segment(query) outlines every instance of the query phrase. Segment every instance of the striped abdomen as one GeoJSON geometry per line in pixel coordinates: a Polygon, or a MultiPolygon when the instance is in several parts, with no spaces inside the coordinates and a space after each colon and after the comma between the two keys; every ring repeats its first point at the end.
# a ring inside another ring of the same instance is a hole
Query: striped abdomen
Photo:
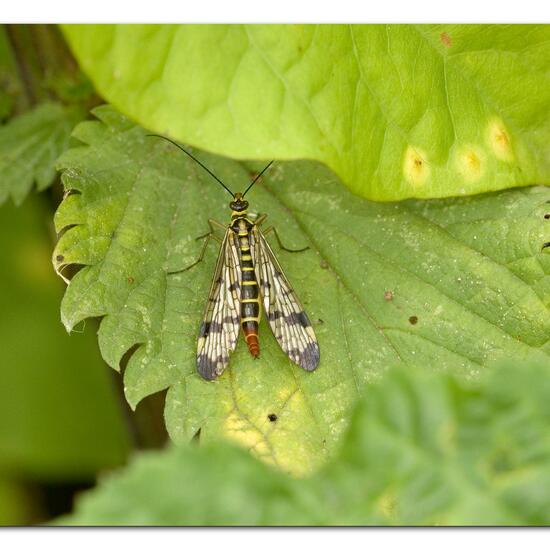
{"type": "Polygon", "coordinates": [[[259,290],[258,285],[250,252],[249,235],[247,226],[245,221],[240,219],[238,236],[241,259],[242,282],[241,295],[241,324],[246,341],[251,355],[256,359],[259,355],[260,351],[258,335],[258,327],[260,313],[259,290]]]}

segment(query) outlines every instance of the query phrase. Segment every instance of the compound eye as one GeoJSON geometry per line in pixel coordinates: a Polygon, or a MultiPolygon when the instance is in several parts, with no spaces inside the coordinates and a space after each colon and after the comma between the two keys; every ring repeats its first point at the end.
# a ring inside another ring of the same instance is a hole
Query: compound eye
{"type": "Polygon", "coordinates": [[[247,209],[248,205],[249,204],[245,201],[235,201],[230,203],[230,208],[235,211],[240,212],[241,212],[247,209]]]}

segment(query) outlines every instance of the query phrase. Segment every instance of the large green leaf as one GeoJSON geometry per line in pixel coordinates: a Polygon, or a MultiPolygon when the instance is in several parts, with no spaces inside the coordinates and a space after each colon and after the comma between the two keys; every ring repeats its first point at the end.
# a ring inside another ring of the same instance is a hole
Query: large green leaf
{"type": "Polygon", "coordinates": [[[550,418],[550,371],[547,365],[514,364],[494,371],[474,387],[447,374],[401,369],[388,375],[381,383],[370,386],[352,421],[351,427],[335,460],[312,478],[297,480],[256,461],[244,451],[220,444],[202,447],[190,446],[141,456],[126,469],[104,480],[97,489],[82,496],[78,501],[74,515],[58,520],[59,524],[80,525],[472,525],[549,525],[550,519],[550,439],[548,429],[550,418]]]}
{"type": "MultiPolygon", "coordinates": [[[[335,449],[357,396],[389,366],[396,364],[458,370],[469,378],[497,359],[510,356],[548,360],[550,256],[540,250],[543,243],[550,240],[549,209],[550,189],[540,187],[470,198],[388,204],[368,202],[349,193],[325,167],[310,161],[276,164],[249,196],[252,210],[268,213],[288,247],[311,247],[301,254],[278,253],[280,261],[304,302],[318,336],[321,348],[321,365],[314,373],[306,373],[286,360],[265,323],[261,324],[262,357],[254,362],[241,340],[225,374],[216,382],[205,382],[195,371],[196,337],[214,266],[217,247],[210,247],[203,262],[185,273],[167,276],[169,272],[192,264],[203,244],[194,239],[206,232],[208,217],[227,221],[229,196],[202,170],[172,145],[153,137],[106,106],[95,111],[101,120],[79,124],[74,135],[85,145],[68,151],[60,161],[65,189],[72,192],[62,203],[55,218],[58,231],[64,230],[54,254],[54,263],[61,274],[68,264],[85,265],[71,281],[62,304],[62,319],[68,330],[89,316],[103,317],[98,336],[104,358],[114,369],[133,350],[124,374],[126,396],[132,407],[148,394],[167,388],[166,422],[172,439],[185,442],[201,429],[201,441],[230,436],[269,461],[294,472],[306,473],[322,464],[335,449]]],[[[197,152],[202,160],[235,189],[242,189],[251,176],[246,165],[197,152]]]]}
{"type": "MultiPolygon", "coordinates": [[[[99,470],[121,464],[125,458],[129,444],[125,423],[109,373],[99,355],[93,331],[89,325],[84,334],[81,330],[68,337],[59,322],[56,312],[63,287],[47,265],[51,250],[51,241],[46,220],[51,214],[38,199],[34,198],[18,209],[10,203],[0,207],[0,248],[2,255],[0,266],[0,477],[0,485],[17,493],[15,479],[51,481],[88,480],[99,470]]],[[[0,501],[0,524],[13,521],[18,507],[15,501],[10,506],[0,501]]]]}
{"type": "Polygon", "coordinates": [[[55,103],[44,103],[30,111],[13,119],[8,123],[0,128],[0,205],[10,196],[17,205],[21,204],[36,181],[38,190],[43,190],[53,182],[55,175],[54,163],[59,155],[68,147],[70,134],[74,127],[83,117],[82,109],[72,107],[64,107],[55,103]]]}
{"type": "Polygon", "coordinates": [[[317,159],[329,165],[355,193],[377,200],[463,195],[524,185],[550,183],[550,26],[463,25],[429,26],[393,25],[186,25],[182,26],[120,25],[66,25],[63,30],[78,60],[104,98],[142,125],[212,152],[243,159],[317,159]]]}

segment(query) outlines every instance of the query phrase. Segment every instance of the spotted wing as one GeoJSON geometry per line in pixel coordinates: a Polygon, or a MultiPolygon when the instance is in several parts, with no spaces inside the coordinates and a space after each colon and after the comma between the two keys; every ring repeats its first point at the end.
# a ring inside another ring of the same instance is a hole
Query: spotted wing
{"type": "Polygon", "coordinates": [[[251,235],[251,254],[254,260],[256,276],[259,286],[263,304],[271,329],[280,346],[292,361],[307,371],[312,371],[318,366],[320,358],[320,352],[316,337],[310,322],[296,294],[285,275],[269,244],[259,229],[253,228],[251,235]]]}
{"type": "Polygon", "coordinates": [[[240,328],[241,272],[239,268],[239,252],[234,232],[228,230],[222,243],[202,323],[200,328],[197,351],[197,368],[202,377],[208,380],[213,380],[221,374],[229,363],[229,357],[236,345],[240,328]]]}

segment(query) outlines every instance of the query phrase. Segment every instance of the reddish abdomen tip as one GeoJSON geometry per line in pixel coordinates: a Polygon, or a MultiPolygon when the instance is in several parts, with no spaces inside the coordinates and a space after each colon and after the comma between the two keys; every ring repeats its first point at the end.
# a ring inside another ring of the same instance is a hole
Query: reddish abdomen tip
{"type": "Polygon", "coordinates": [[[259,357],[260,349],[258,335],[256,332],[249,331],[245,331],[245,337],[247,344],[249,350],[252,356],[255,358],[259,357]]]}

